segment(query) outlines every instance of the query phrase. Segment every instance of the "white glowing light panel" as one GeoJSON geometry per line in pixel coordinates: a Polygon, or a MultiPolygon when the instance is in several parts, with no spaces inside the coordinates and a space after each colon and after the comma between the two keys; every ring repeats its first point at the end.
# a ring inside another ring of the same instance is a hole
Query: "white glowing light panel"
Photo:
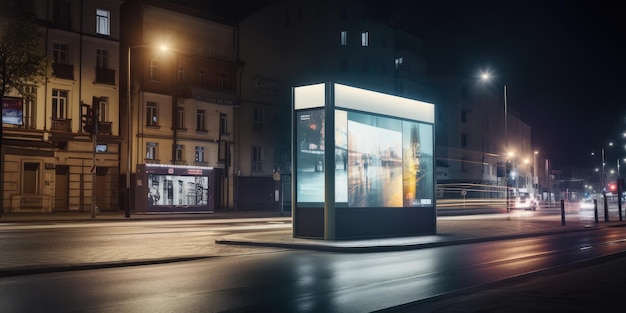
{"type": "Polygon", "coordinates": [[[338,84],[334,84],[334,125],[325,125],[325,83],[294,88],[294,100],[296,136],[295,151],[297,176],[296,181],[297,204],[314,206],[324,202],[325,172],[333,169],[335,187],[335,203],[349,207],[429,207],[434,205],[434,105],[432,104],[338,84]],[[335,149],[326,149],[325,127],[334,127],[335,149]],[[324,153],[334,153],[335,169],[326,168],[324,153]]]}

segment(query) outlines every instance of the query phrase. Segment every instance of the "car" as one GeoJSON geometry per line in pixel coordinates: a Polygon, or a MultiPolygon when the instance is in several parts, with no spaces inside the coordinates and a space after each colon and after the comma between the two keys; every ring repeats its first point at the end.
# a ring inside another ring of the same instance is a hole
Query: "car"
{"type": "Polygon", "coordinates": [[[581,210],[589,210],[594,209],[594,204],[593,199],[585,198],[586,199],[582,199],[579,204],[581,210]]]}
{"type": "Polygon", "coordinates": [[[537,208],[537,201],[528,193],[521,193],[521,194],[515,197],[515,200],[513,204],[513,207],[519,209],[531,210],[535,211],[537,208]]]}

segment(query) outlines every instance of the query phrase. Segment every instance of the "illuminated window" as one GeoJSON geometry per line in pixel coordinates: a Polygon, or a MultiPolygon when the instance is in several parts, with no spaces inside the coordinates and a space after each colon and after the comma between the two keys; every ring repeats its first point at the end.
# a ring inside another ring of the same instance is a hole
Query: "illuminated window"
{"type": "Polygon", "coordinates": [[[196,146],[195,149],[195,162],[204,162],[205,154],[204,147],[200,146],[196,146]]]}
{"type": "Polygon", "coordinates": [[[397,58],[395,60],[395,66],[397,70],[399,67],[403,62],[403,58],[401,57],[397,58]]]}
{"type": "Polygon", "coordinates": [[[110,12],[106,10],[98,9],[96,11],[96,32],[97,34],[109,36],[110,34],[110,27],[109,18],[110,12]]]}
{"type": "Polygon", "coordinates": [[[155,102],[147,102],[146,109],[147,109],[146,114],[146,125],[149,126],[158,126],[158,120],[157,103],[155,102]]]}
{"type": "Polygon", "coordinates": [[[146,145],[146,159],[152,160],[156,160],[157,159],[158,143],[152,142],[147,142],[146,145]]]}
{"type": "Polygon", "coordinates": [[[340,43],[342,46],[346,46],[347,44],[347,31],[341,31],[340,36],[340,43]]]}
{"type": "Polygon", "coordinates": [[[361,45],[364,47],[369,46],[369,32],[363,32],[361,35],[361,45]]]}

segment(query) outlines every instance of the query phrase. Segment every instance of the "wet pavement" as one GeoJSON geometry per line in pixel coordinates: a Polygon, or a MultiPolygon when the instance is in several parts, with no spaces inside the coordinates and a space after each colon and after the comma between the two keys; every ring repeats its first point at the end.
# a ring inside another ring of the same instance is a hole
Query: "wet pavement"
{"type": "MultiPolygon", "coordinates": [[[[291,217],[279,212],[219,212],[215,213],[134,215],[129,219],[124,217],[123,212],[102,212],[92,219],[90,213],[36,214],[4,214],[0,219],[0,237],[9,235],[12,227],[28,225],[53,225],[59,223],[97,223],[102,226],[112,222],[135,221],[187,221],[193,225],[201,223],[221,223],[229,219],[280,222],[288,224],[277,230],[248,232],[244,231],[216,237],[215,242],[182,244],[175,240],[143,247],[139,245],[124,250],[99,248],[72,259],[61,255],[63,250],[36,251],[24,256],[24,251],[13,251],[2,248],[0,259],[0,277],[63,270],[72,270],[172,262],[217,256],[228,248],[256,249],[266,247],[352,253],[410,250],[438,246],[546,235],[567,232],[593,231],[605,227],[626,226],[626,222],[615,219],[606,223],[603,219],[596,223],[592,216],[584,216],[577,213],[566,214],[564,223],[559,214],[544,214],[528,211],[514,211],[507,213],[454,216],[440,216],[437,220],[437,234],[395,238],[330,241],[293,238],[290,225],[291,217]]],[[[464,290],[432,299],[385,310],[391,312],[586,312],[609,307],[618,298],[616,283],[623,287],[626,280],[626,271],[620,270],[619,276],[611,273],[626,266],[626,258],[621,254],[612,259],[606,259],[578,269],[576,264],[568,268],[541,272],[513,281],[507,281],[470,290],[464,290]]]]}

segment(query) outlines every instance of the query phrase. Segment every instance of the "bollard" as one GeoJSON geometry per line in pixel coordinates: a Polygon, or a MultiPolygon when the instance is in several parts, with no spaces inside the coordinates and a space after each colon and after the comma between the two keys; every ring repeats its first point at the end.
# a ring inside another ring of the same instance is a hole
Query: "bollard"
{"type": "Polygon", "coordinates": [[[608,210],[608,205],[606,196],[606,192],[604,190],[602,193],[604,201],[604,218],[605,222],[607,222],[609,221],[608,210]]]}
{"type": "Polygon", "coordinates": [[[594,207],[594,211],[595,223],[599,223],[598,211],[597,204],[597,199],[593,199],[594,207]]]}
{"type": "Polygon", "coordinates": [[[622,189],[621,185],[618,180],[617,186],[618,204],[619,220],[621,221],[623,220],[622,215],[622,189]]]}
{"type": "Polygon", "coordinates": [[[565,212],[564,201],[565,200],[561,199],[561,225],[564,226],[565,226],[565,212]]]}

